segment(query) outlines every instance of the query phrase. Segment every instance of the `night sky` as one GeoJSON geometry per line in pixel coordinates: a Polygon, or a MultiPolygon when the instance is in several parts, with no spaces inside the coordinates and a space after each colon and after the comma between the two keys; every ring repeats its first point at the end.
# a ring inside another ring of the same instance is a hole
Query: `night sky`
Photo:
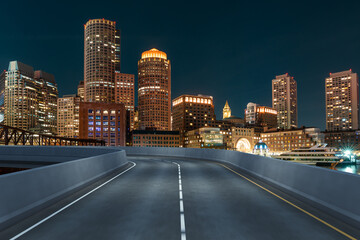
{"type": "Polygon", "coordinates": [[[251,101],[261,104],[271,106],[271,80],[277,75],[288,73],[294,77],[298,84],[299,125],[314,126],[325,129],[325,107],[324,82],[329,73],[351,69],[360,74],[360,1],[315,2],[288,1],[273,3],[273,1],[205,1],[201,2],[159,1],[87,1],[81,3],[77,1],[19,1],[2,1],[0,16],[0,69],[7,69],[9,60],[17,60],[55,75],[59,87],[60,95],[76,93],[78,82],[83,79],[83,25],[91,18],[105,18],[117,22],[117,28],[121,29],[121,64],[122,72],[137,75],[137,63],[143,51],[156,48],[167,53],[172,65],[172,98],[184,94],[202,94],[214,96],[217,118],[222,119],[222,109],[226,99],[229,102],[233,115],[243,117],[246,104],[251,101]]]}

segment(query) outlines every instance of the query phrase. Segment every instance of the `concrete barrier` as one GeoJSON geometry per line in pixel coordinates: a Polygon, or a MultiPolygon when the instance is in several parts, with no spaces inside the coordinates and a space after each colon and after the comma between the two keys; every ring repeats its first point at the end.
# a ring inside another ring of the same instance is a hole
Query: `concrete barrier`
{"type": "Polygon", "coordinates": [[[125,165],[127,161],[125,152],[118,149],[91,147],[86,148],[80,147],[0,147],[0,152],[6,152],[6,154],[26,154],[30,157],[54,155],[59,160],[64,156],[76,158],[92,155],[97,155],[94,156],[52,165],[14,173],[2,175],[0,177],[0,187],[1,191],[0,200],[0,230],[31,214],[44,207],[53,203],[58,200],[91,183],[125,165]]]}
{"type": "Polygon", "coordinates": [[[0,161],[10,161],[33,162],[42,163],[40,162],[52,163],[56,163],[74,160],[77,159],[94,156],[108,153],[118,151],[118,149],[115,149],[103,147],[85,147],[87,146],[79,147],[70,146],[68,147],[61,147],[62,150],[60,155],[58,150],[60,146],[0,146],[0,161]]]}
{"type": "Polygon", "coordinates": [[[360,177],[359,175],[296,163],[265,157],[233,151],[222,150],[202,149],[176,148],[154,148],[122,147],[126,152],[128,156],[134,155],[141,156],[165,156],[209,160],[231,164],[269,183],[274,186],[294,195],[302,200],[335,216],[357,227],[360,227],[360,193],[359,189],[360,185],[360,177]]]}

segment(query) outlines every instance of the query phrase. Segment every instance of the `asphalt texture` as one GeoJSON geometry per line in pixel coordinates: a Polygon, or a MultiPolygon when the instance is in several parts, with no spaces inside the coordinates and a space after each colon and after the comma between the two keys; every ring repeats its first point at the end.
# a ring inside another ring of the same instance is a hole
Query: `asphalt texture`
{"type": "MultiPolygon", "coordinates": [[[[155,239],[199,240],[254,239],[348,239],[350,238],[310,216],[231,171],[215,163],[167,158],[158,159],[152,158],[134,158],[129,158],[136,166],[34,228],[16,239],[142,239],[150,240],[155,239]],[[181,236],[181,226],[179,200],[179,179],[178,166],[172,162],[179,163],[181,171],[181,186],[185,227],[181,236]]],[[[47,216],[89,191],[96,186],[90,186],[82,191],[23,221],[0,233],[0,239],[8,239],[15,236],[47,216]]],[[[359,231],[324,213],[295,199],[280,191],[257,180],[253,179],[259,184],[318,217],[332,226],[355,238],[360,237],[359,231]]],[[[245,174],[236,169],[233,169],[241,174],[245,174]]]]}

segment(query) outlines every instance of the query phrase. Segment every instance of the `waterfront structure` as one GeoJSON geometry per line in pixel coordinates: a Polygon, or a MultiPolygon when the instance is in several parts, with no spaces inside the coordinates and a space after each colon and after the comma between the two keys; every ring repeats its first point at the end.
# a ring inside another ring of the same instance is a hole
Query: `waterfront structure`
{"type": "Polygon", "coordinates": [[[229,105],[227,100],[223,109],[223,119],[225,119],[231,117],[231,107],[230,109],[229,105]]]}
{"type": "Polygon", "coordinates": [[[264,156],[268,156],[269,154],[269,149],[267,145],[261,140],[259,140],[259,142],[255,144],[254,149],[253,147],[253,151],[252,153],[257,155],[264,156]]]}
{"type": "Polygon", "coordinates": [[[85,95],[84,81],[80,81],[80,82],[77,88],[77,95],[80,97],[81,101],[84,101],[85,95]]]}
{"type": "Polygon", "coordinates": [[[80,133],[80,138],[85,138],[101,140],[105,140],[107,146],[125,146],[126,136],[126,112],[124,104],[112,103],[101,103],[85,102],[81,102],[80,105],[79,115],[80,121],[79,131],[80,133]]]}
{"type": "Polygon", "coordinates": [[[181,131],[180,132],[183,147],[184,143],[185,132],[189,131],[203,127],[208,127],[213,126],[216,118],[214,109],[213,98],[212,96],[196,95],[182,95],[172,100],[172,126],[173,130],[181,131]]]}
{"type": "Polygon", "coordinates": [[[360,151],[360,130],[347,130],[345,131],[327,131],[323,132],[325,136],[325,143],[327,143],[330,147],[334,147],[343,150],[360,151]]]}
{"type": "Polygon", "coordinates": [[[143,52],[141,58],[138,62],[138,100],[139,122],[141,129],[149,128],[155,128],[158,130],[171,130],[171,67],[170,60],[167,59],[166,53],[153,48],[153,49],[143,52]]]}
{"type": "Polygon", "coordinates": [[[232,149],[238,151],[242,152],[251,153],[255,145],[260,139],[260,133],[259,133],[254,129],[256,128],[244,127],[233,127],[231,128],[232,142],[232,149]]]}
{"type": "Polygon", "coordinates": [[[62,137],[77,138],[79,137],[79,112],[81,97],[75,94],[71,95],[65,95],[61,98],[58,98],[57,107],[58,107],[57,114],[57,125],[58,135],[62,137]]]}
{"type": "Polygon", "coordinates": [[[133,131],[132,132],[132,145],[135,147],[180,147],[180,138],[179,131],[167,131],[145,130],[135,130],[133,131]]]}
{"type": "Polygon", "coordinates": [[[245,110],[245,121],[247,125],[252,126],[259,126],[265,128],[276,128],[277,126],[277,111],[273,108],[258,105],[258,104],[251,102],[247,104],[247,108],[245,110]]]}
{"type": "Polygon", "coordinates": [[[134,121],[135,99],[135,77],[133,74],[129,74],[117,72],[115,74],[115,102],[118,103],[122,103],[125,105],[125,109],[129,112],[130,130],[134,130],[134,121]]]}
{"type": "Polygon", "coordinates": [[[285,130],[276,129],[270,130],[260,134],[260,139],[264,142],[269,146],[271,153],[278,154],[285,152],[294,150],[303,147],[311,147],[317,145],[315,144],[320,144],[324,143],[324,134],[322,134],[318,128],[307,128],[303,127],[301,128],[297,128],[285,130]]]}
{"type": "Polygon", "coordinates": [[[116,22],[104,19],[91,19],[84,26],[84,76],[85,98],[85,102],[104,102],[108,103],[115,102],[115,71],[120,69],[120,55],[119,37],[120,31],[116,31],[116,22]]]}
{"type": "Polygon", "coordinates": [[[17,61],[11,61],[5,75],[4,106],[4,124],[10,126],[26,130],[36,131],[37,132],[47,134],[56,134],[57,103],[58,93],[57,86],[53,75],[42,71],[34,71],[33,67],[30,66],[17,61]]]}
{"type": "Polygon", "coordinates": [[[283,75],[276,76],[276,78],[272,80],[272,106],[277,112],[277,122],[278,128],[283,129],[289,129],[293,127],[297,127],[298,123],[298,119],[297,96],[297,83],[292,76],[287,73],[283,75]]]}
{"type": "Polygon", "coordinates": [[[329,163],[336,162],[341,160],[351,160],[346,158],[343,153],[336,148],[329,147],[325,144],[318,144],[311,147],[302,147],[291,151],[285,152],[279,155],[274,155],[273,157],[278,159],[291,161],[303,163],[311,165],[315,165],[319,162],[320,163],[328,162],[329,163]]]}
{"type": "Polygon", "coordinates": [[[359,88],[358,77],[357,73],[353,73],[351,69],[350,70],[336,73],[330,73],[330,76],[325,80],[326,104],[326,131],[332,131],[355,130],[359,128],[359,88]]]}
{"type": "Polygon", "coordinates": [[[233,148],[232,137],[232,128],[235,127],[244,127],[244,123],[243,119],[233,116],[230,117],[222,120],[214,120],[210,125],[211,127],[215,127],[220,129],[220,133],[223,135],[223,139],[225,147],[225,149],[230,150],[234,149],[233,148]]]}
{"type": "Polygon", "coordinates": [[[197,129],[186,132],[185,137],[185,147],[190,148],[206,148],[223,149],[225,148],[223,139],[223,135],[220,132],[220,128],[206,127],[205,127],[197,129]]]}

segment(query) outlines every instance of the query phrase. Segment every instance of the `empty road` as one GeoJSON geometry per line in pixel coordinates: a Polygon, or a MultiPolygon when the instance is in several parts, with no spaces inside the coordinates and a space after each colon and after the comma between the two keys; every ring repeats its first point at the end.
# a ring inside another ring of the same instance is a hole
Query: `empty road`
{"type": "Polygon", "coordinates": [[[147,239],[203,240],[220,239],[322,239],[326,240],[337,239],[354,239],[360,236],[359,230],[351,227],[257,180],[253,179],[237,169],[215,163],[167,158],[154,158],[130,157],[132,168],[124,172],[120,172],[98,184],[98,188],[94,191],[95,186],[91,186],[44,210],[38,214],[0,233],[0,239],[50,239],[147,239]],[[75,199],[90,193],[78,200],[75,199]]]}

